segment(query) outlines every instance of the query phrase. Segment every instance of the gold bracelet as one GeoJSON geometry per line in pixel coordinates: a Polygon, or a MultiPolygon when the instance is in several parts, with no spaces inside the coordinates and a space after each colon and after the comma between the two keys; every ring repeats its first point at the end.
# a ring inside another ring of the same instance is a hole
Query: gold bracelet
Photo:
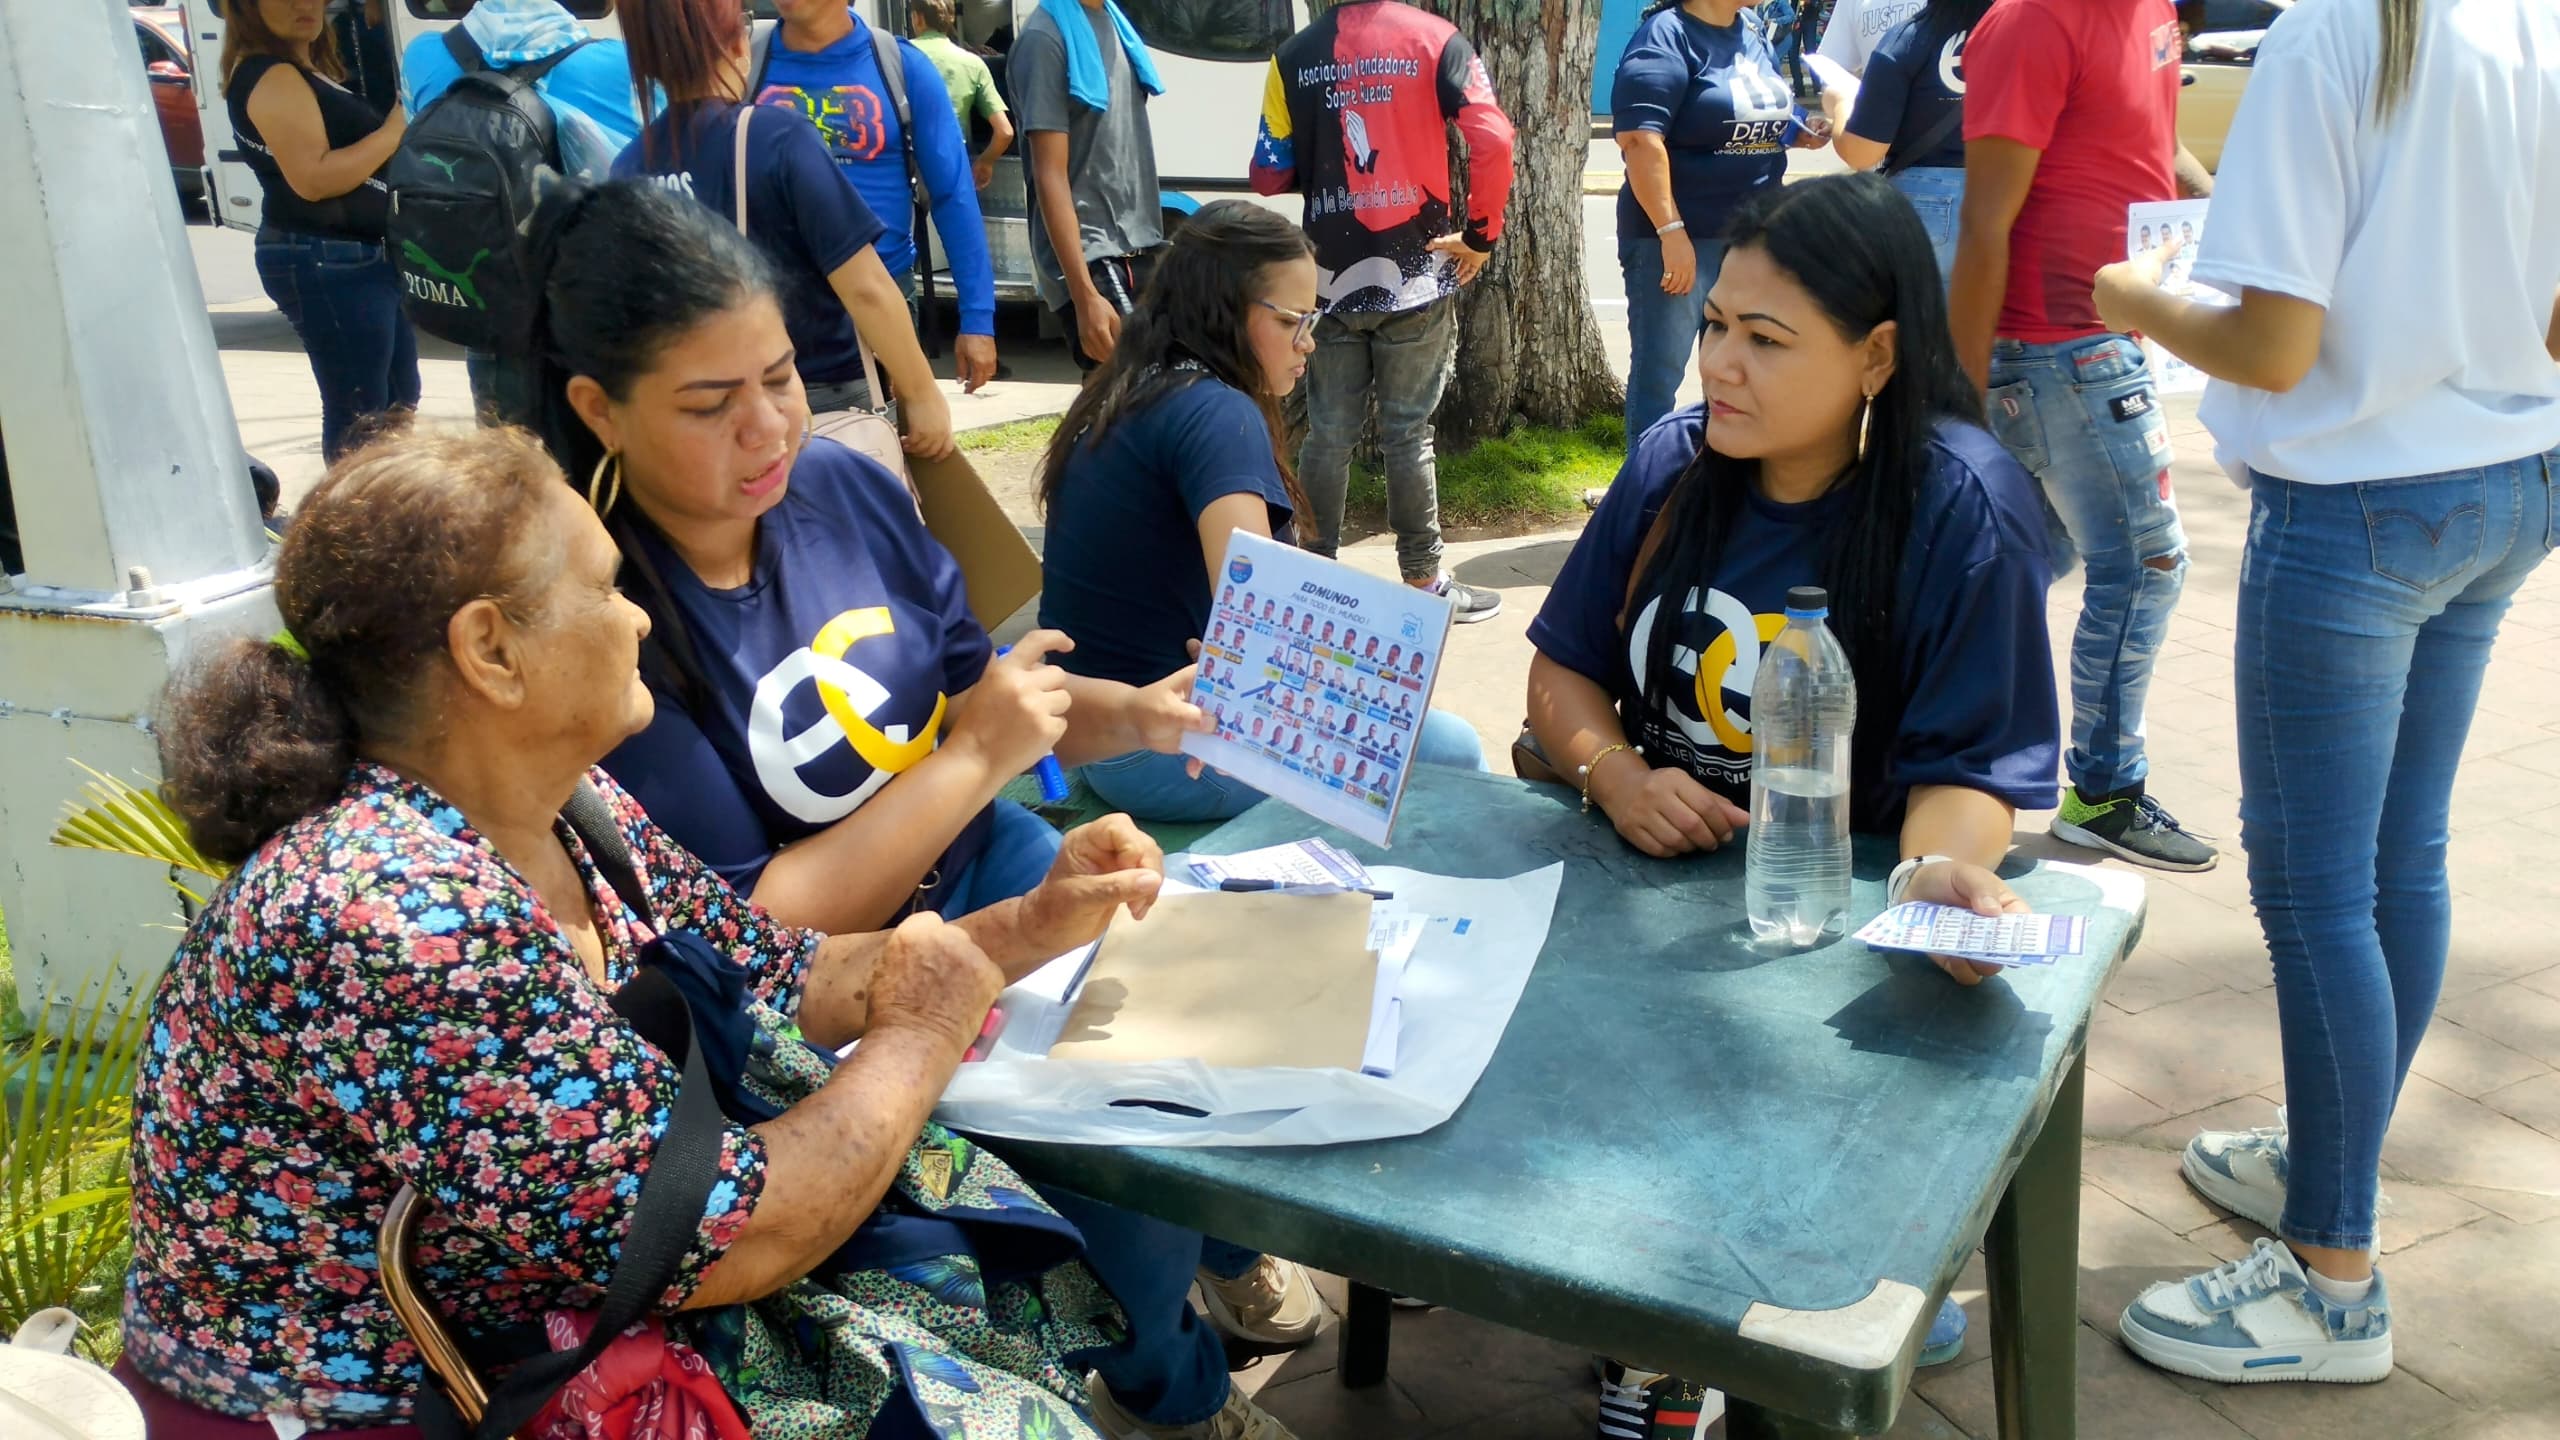
{"type": "Polygon", "coordinates": [[[1614,753],[1628,752],[1641,757],[1643,752],[1640,746],[1625,742],[1617,742],[1602,748],[1578,768],[1577,775],[1580,785],[1582,812],[1588,813],[1593,804],[1590,790],[1592,777],[1597,765],[1614,753]]]}

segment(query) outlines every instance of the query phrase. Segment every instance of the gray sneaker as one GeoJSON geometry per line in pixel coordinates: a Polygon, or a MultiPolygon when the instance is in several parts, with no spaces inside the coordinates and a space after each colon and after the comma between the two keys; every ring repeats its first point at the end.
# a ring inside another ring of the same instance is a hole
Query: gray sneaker
{"type": "Polygon", "coordinates": [[[1443,573],[1430,592],[1444,596],[1453,603],[1453,622],[1462,624],[1473,623],[1491,618],[1501,611],[1503,602],[1499,592],[1469,585],[1443,573]]]}

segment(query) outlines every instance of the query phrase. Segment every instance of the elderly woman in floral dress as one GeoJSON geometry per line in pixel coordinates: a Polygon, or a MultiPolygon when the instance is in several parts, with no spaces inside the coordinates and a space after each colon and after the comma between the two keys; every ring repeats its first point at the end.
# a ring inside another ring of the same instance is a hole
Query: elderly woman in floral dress
{"type": "Polygon", "coordinates": [[[582,780],[593,778],[638,869],[656,925],[700,936],[725,959],[758,1035],[745,1079],[777,1117],[720,1134],[717,1183],[659,1313],[708,1363],[759,1437],[1089,1435],[1079,1354],[1118,1338],[1123,1317],[1078,1259],[1077,1235],[999,1161],[928,1123],[932,1106],[1006,981],[1093,935],[1122,903],[1144,909],[1161,882],[1161,855],[1118,816],[1073,833],[1045,884],[956,924],[920,915],[888,934],[829,936],[777,926],[663,834],[591,765],[652,713],[634,661],[648,621],[614,590],[618,551],[540,448],[518,431],[394,440],[342,462],[301,511],[278,560],[276,596],[288,629],[272,642],[235,641],[181,680],[162,730],[168,792],[201,850],[240,867],[189,931],[157,995],[136,1112],[134,1256],[125,1306],[127,1359],[167,1430],[202,1437],[284,1416],[317,1430],[403,1432],[424,1376],[378,1280],[375,1237],[387,1202],[405,1183],[432,1208],[415,1253],[424,1288],[470,1345],[595,1302],[609,1282],[679,1090],[679,1069],[610,1005],[651,936],[560,813],[582,780]],[[861,1039],[841,1065],[820,1053],[861,1039]]]}

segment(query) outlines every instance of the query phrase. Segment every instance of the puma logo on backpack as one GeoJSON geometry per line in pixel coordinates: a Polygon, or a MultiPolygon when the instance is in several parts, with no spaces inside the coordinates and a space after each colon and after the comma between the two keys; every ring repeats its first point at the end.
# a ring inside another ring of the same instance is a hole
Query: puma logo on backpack
{"type": "Polygon", "coordinates": [[[391,195],[387,246],[401,277],[404,311],[416,329],[466,348],[496,354],[520,354],[531,344],[528,328],[535,301],[525,253],[526,229],[543,184],[557,180],[562,169],[554,116],[534,85],[587,41],[506,71],[492,68],[463,26],[454,25],[441,38],[463,72],[410,126],[383,173],[391,195]]]}

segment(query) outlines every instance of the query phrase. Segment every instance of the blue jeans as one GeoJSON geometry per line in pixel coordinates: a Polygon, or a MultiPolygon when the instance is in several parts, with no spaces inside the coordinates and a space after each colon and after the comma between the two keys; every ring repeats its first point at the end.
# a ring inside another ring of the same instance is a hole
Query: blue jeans
{"type": "Polygon", "coordinates": [[[1390,313],[1326,314],[1318,323],[1307,373],[1308,430],[1299,456],[1299,476],[1315,514],[1308,549],[1329,557],[1337,553],[1353,452],[1365,428],[1373,395],[1377,406],[1378,442],[1385,470],[1389,523],[1396,536],[1400,574],[1408,580],[1436,578],[1443,550],[1437,510],[1435,437],[1432,423],[1454,360],[1454,299],[1444,298],[1419,308],[1390,313]]]}
{"type": "Polygon", "coordinates": [[[1619,237],[1619,255],[1628,303],[1631,356],[1624,407],[1627,442],[1630,450],[1650,426],[1671,411],[1695,350],[1707,295],[1720,270],[1725,245],[1699,233],[1693,220],[1689,234],[1696,256],[1696,275],[1688,292],[1675,296],[1662,292],[1663,248],[1659,237],[1619,237]]]}
{"type": "Polygon", "coordinates": [[[306,352],[322,401],[322,454],[333,463],[349,446],[351,432],[360,418],[394,408],[416,408],[421,392],[415,335],[400,306],[400,281],[381,244],[265,228],[258,232],[253,256],[264,290],[295,330],[306,352]]]}
{"type": "Polygon", "coordinates": [[[1943,281],[1950,278],[1959,230],[1966,172],[1960,167],[1913,166],[1889,177],[1890,182],[1912,204],[1930,238],[1943,281]]]}
{"type": "Polygon", "coordinates": [[[2251,891],[2273,960],[2289,1113],[2288,1183],[2282,1230],[2296,1244],[2359,1250],[2373,1246],[2377,1165],[2399,1091],[2431,1018],[2446,965],[2451,923],[2446,863],[2451,790],[2498,626],[2515,592],[2560,539],[2558,451],[2476,470],[2356,484],[2314,485],[2256,476],[2239,599],[2236,662],[2243,829],[2251,891]]]}
{"type": "Polygon", "coordinates": [[[2076,560],[2086,566],[2085,592],[2071,653],[2072,730],[2065,771],[2088,799],[2141,786],[2147,775],[2143,718],[2148,686],[2188,568],[2186,544],[2169,485],[2170,441],[2143,352],[2130,337],[2103,334],[2049,345],[2001,339],[1994,343],[1987,398],[1991,430],[2038,482],[2045,500],[2054,573],[2066,574],[2076,560]]]}
{"type": "MultiPolygon", "coordinates": [[[[1265,798],[1263,792],[1206,766],[1196,780],[1187,775],[1189,757],[1140,750],[1082,766],[1082,774],[1098,796],[1114,808],[1145,822],[1194,823],[1234,818],[1265,798]]],[[[1477,771],[1485,770],[1481,740],[1468,723],[1452,714],[1435,709],[1427,711],[1413,741],[1414,762],[1477,771]]]]}

